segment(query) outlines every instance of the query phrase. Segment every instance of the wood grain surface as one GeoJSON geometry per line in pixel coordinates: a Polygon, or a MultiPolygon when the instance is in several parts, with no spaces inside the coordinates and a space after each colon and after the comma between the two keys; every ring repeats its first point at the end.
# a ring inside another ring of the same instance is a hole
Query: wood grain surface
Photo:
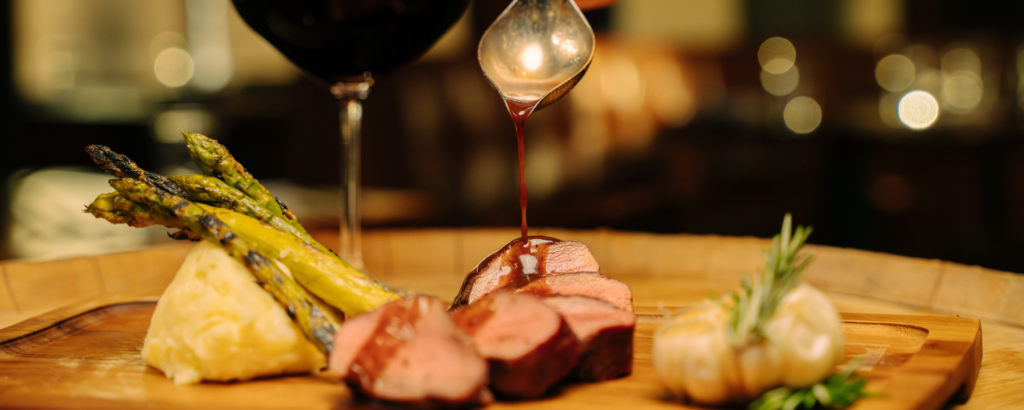
{"type": "MultiPolygon", "coordinates": [[[[107,296],[66,308],[0,332],[0,408],[185,408],[218,409],[283,408],[328,409],[342,407],[362,407],[362,403],[352,401],[348,389],[332,381],[311,376],[279,377],[241,383],[209,383],[179,387],[142,361],[140,353],[155,303],[149,298],[134,299],[116,296],[107,296]]],[[[980,357],[980,324],[974,319],[950,317],[856,314],[843,316],[848,340],[847,359],[858,356],[867,358],[862,366],[872,391],[885,392],[887,396],[861,400],[853,409],[936,409],[976,376],[980,357]]],[[[492,407],[583,408],[617,408],[628,405],[645,408],[682,406],[665,398],[650,361],[652,335],[663,319],[662,315],[641,313],[635,338],[634,374],[611,382],[560,386],[548,399],[519,403],[499,403],[492,407]]],[[[640,312],[656,310],[642,307],[640,312]]],[[[970,385],[962,392],[969,395],[970,385]]]]}
{"type": "MultiPolygon", "coordinates": [[[[809,245],[807,251],[818,255],[805,279],[827,292],[841,313],[920,315],[948,314],[980,319],[983,353],[975,389],[967,403],[949,405],[964,409],[1024,408],[1024,276],[941,261],[916,259],[864,251],[809,245]]],[[[0,341],[45,329],[55,320],[77,316],[103,305],[135,300],[154,300],[169,282],[192,244],[175,242],[170,245],[133,252],[49,262],[5,261],[0,266],[0,341]]],[[[656,315],[658,306],[685,306],[699,302],[711,292],[735,288],[739,278],[760,266],[759,251],[768,244],[764,239],[685,235],[655,235],[608,231],[582,231],[539,229],[530,232],[586,242],[602,265],[602,271],[631,285],[639,311],[656,315]]],[[[457,230],[374,230],[364,233],[366,260],[370,273],[394,286],[451,299],[457,290],[464,274],[486,254],[516,237],[516,229],[479,229],[457,230]]],[[[266,400],[266,408],[301,407],[307,398],[316,403],[343,403],[347,393],[337,394],[340,387],[315,378],[277,378],[249,383],[214,384],[176,388],[159,373],[133,362],[142,379],[119,378],[109,387],[95,386],[97,394],[67,391],[73,405],[82,408],[108,407],[119,388],[145,398],[145,402],[182,407],[204,403],[226,406],[257,392],[276,392],[288,400],[266,400]],[[154,385],[174,387],[163,396],[147,391],[154,385]],[[219,392],[213,397],[204,396],[209,390],[219,392]]],[[[0,354],[0,407],[11,407],[10,395],[39,383],[51,388],[82,374],[110,373],[120,363],[132,363],[128,358],[108,359],[72,354],[63,338],[48,355],[67,359],[50,367],[60,374],[17,383],[5,370],[20,347],[0,354]]],[[[650,395],[645,407],[681,408],[656,399],[661,392],[652,374],[636,373],[632,378],[607,384],[650,395]]],[[[580,407],[621,403],[602,396],[603,390],[593,385],[567,388],[559,397],[575,397],[580,407]]],[[[86,322],[67,323],[68,327],[80,326],[91,338],[117,334],[117,330],[86,322]]],[[[314,235],[329,247],[337,242],[335,232],[318,232],[314,235]]],[[[549,401],[538,401],[528,406],[548,406],[549,401]]],[[[894,352],[906,346],[891,345],[894,352]]],[[[262,408],[263,402],[248,407],[262,408]]]]}

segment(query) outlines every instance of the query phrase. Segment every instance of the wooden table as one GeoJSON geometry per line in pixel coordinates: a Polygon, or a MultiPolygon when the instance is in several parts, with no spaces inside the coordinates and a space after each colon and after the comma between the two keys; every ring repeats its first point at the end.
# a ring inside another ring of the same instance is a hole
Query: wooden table
{"type": "MultiPolygon", "coordinates": [[[[928,260],[811,245],[805,251],[818,255],[804,279],[828,293],[841,312],[904,314],[950,314],[981,319],[985,353],[972,399],[954,408],[972,409],[1024,407],[1024,276],[935,260],[928,260]]],[[[656,235],[606,231],[573,231],[540,228],[531,233],[587,242],[606,273],[629,284],[634,292],[634,304],[653,312],[656,306],[687,306],[701,301],[709,292],[734,288],[741,277],[760,267],[760,250],[769,244],[764,239],[684,235],[656,235]]],[[[164,246],[126,253],[47,262],[6,261],[0,264],[0,342],[15,332],[54,320],[70,311],[42,314],[59,306],[76,305],[72,310],[117,300],[153,300],[170,281],[191,244],[173,243],[164,246]],[[14,328],[3,328],[28,319],[14,328]]],[[[366,264],[373,275],[395,287],[411,289],[449,299],[454,298],[463,277],[481,258],[517,235],[517,229],[474,229],[470,230],[388,230],[364,232],[366,264]]],[[[245,396],[246,389],[266,387],[266,382],[240,383],[222,398],[226,401],[245,396]]],[[[313,394],[324,391],[301,383],[284,383],[288,387],[313,394]]],[[[321,232],[316,235],[328,248],[337,242],[332,232],[321,232]]],[[[3,391],[16,387],[0,379],[0,408],[4,407],[3,391]]],[[[83,408],[100,403],[82,400],[83,408]]],[[[162,383],[158,376],[148,383],[162,383]]]]}

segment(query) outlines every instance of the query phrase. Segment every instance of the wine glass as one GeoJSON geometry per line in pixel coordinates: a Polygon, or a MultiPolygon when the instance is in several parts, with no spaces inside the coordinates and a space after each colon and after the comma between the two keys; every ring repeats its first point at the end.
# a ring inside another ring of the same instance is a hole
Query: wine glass
{"type": "Polygon", "coordinates": [[[342,142],[342,188],[343,210],[339,256],[355,268],[365,272],[361,247],[360,212],[360,131],[363,100],[368,96],[371,86],[392,71],[424,54],[464,13],[469,0],[232,0],[236,9],[246,23],[315,81],[326,87],[340,102],[340,127],[342,142]]]}

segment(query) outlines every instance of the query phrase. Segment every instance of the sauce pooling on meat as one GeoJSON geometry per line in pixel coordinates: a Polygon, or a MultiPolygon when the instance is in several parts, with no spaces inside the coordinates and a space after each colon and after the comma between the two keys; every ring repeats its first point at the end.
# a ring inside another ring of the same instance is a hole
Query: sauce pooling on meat
{"type": "Polygon", "coordinates": [[[522,238],[515,239],[485,258],[466,276],[458,295],[452,305],[452,309],[467,305],[470,301],[470,294],[476,281],[483,279],[480,275],[500,257],[501,270],[496,278],[499,282],[494,290],[509,289],[515,289],[527,285],[535,279],[548,274],[546,260],[549,247],[553,244],[561,241],[554,238],[542,236],[529,236],[525,242],[522,238]]]}

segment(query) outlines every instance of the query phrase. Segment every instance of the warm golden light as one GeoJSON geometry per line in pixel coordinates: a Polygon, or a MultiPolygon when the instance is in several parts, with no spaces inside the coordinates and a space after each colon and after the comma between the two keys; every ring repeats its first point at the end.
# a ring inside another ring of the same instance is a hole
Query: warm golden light
{"type": "Polygon", "coordinates": [[[876,67],[875,74],[879,86],[888,91],[895,92],[904,90],[912,84],[915,78],[915,67],[912,61],[908,57],[897,54],[887,56],[879,61],[876,67]]]}
{"type": "Polygon", "coordinates": [[[801,96],[792,99],[786,106],[783,113],[783,118],[786,125],[793,132],[799,134],[804,134],[812,132],[820,125],[822,118],[822,111],[820,105],[813,99],[809,97],[801,96]]]}
{"type": "Polygon", "coordinates": [[[942,87],[942,97],[946,108],[952,112],[965,113],[972,111],[979,105],[982,100],[984,92],[982,81],[976,74],[966,71],[960,71],[945,77],[942,87]]]}
{"type": "Polygon", "coordinates": [[[793,92],[799,84],[799,71],[795,65],[788,70],[780,74],[773,74],[763,69],[760,76],[761,83],[766,92],[775,96],[784,96],[793,92]]]}
{"type": "Polygon", "coordinates": [[[893,128],[902,128],[904,126],[899,117],[898,113],[898,109],[902,94],[886,92],[879,98],[879,116],[883,123],[893,128]]]}
{"type": "Polygon", "coordinates": [[[193,57],[195,65],[195,72],[190,82],[192,88],[208,93],[214,93],[226,87],[233,77],[234,71],[234,62],[231,47],[231,42],[228,26],[228,17],[231,6],[227,0],[208,1],[193,1],[186,1],[186,11],[190,44],[188,49],[193,57]]]}
{"type": "Polygon", "coordinates": [[[694,116],[696,109],[696,104],[694,92],[692,85],[688,83],[679,62],[669,58],[656,58],[649,62],[644,72],[648,79],[647,83],[648,103],[655,116],[664,124],[678,127],[687,124],[694,116]]]}
{"type": "Polygon", "coordinates": [[[981,61],[977,53],[970,49],[962,48],[956,48],[944,54],[941,61],[941,66],[943,73],[947,75],[963,71],[970,72],[979,75],[981,74],[981,61]]]}
{"type": "Polygon", "coordinates": [[[194,63],[190,54],[185,50],[178,48],[169,48],[160,52],[156,57],[154,61],[154,70],[157,80],[162,84],[168,87],[179,87],[184,85],[190,81],[194,73],[194,63]]]}
{"type": "Polygon", "coordinates": [[[163,31],[154,36],[150,42],[149,49],[150,57],[155,58],[161,52],[169,48],[175,48],[188,49],[188,42],[183,35],[173,31],[163,31]]]}
{"type": "Polygon", "coordinates": [[[1024,78],[1024,46],[1022,46],[1019,51],[1016,58],[1016,66],[1018,77],[1024,78]]]}
{"type": "Polygon", "coordinates": [[[159,113],[154,118],[152,126],[154,135],[159,142],[171,144],[182,142],[182,137],[179,130],[196,130],[193,132],[208,133],[213,123],[213,117],[209,112],[197,109],[180,109],[178,110],[170,110],[159,113]]]}
{"type": "Polygon", "coordinates": [[[611,53],[605,61],[605,67],[600,73],[600,87],[605,100],[617,111],[623,114],[642,110],[646,92],[642,86],[642,79],[635,61],[627,53],[611,53]]]}
{"type": "Polygon", "coordinates": [[[764,70],[772,74],[783,74],[795,64],[796,54],[795,46],[788,40],[781,37],[772,37],[763,42],[758,51],[758,59],[761,66],[764,70]]]}
{"type": "Polygon", "coordinates": [[[900,101],[898,108],[898,114],[901,122],[910,129],[919,130],[928,128],[937,120],[939,112],[939,105],[937,100],[929,92],[918,90],[907,93],[900,101]]]}
{"type": "Polygon", "coordinates": [[[567,55],[571,55],[576,53],[578,46],[576,40],[572,38],[563,38],[561,33],[554,33],[551,37],[551,43],[561,49],[561,52],[567,55]]]}
{"type": "Polygon", "coordinates": [[[532,71],[540,67],[543,59],[543,53],[539,45],[531,45],[526,47],[520,57],[522,63],[526,70],[532,71]]]}
{"type": "Polygon", "coordinates": [[[1018,101],[1019,105],[1023,110],[1024,108],[1024,81],[1020,81],[1019,85],[1018,86],[1018,101]]]}

